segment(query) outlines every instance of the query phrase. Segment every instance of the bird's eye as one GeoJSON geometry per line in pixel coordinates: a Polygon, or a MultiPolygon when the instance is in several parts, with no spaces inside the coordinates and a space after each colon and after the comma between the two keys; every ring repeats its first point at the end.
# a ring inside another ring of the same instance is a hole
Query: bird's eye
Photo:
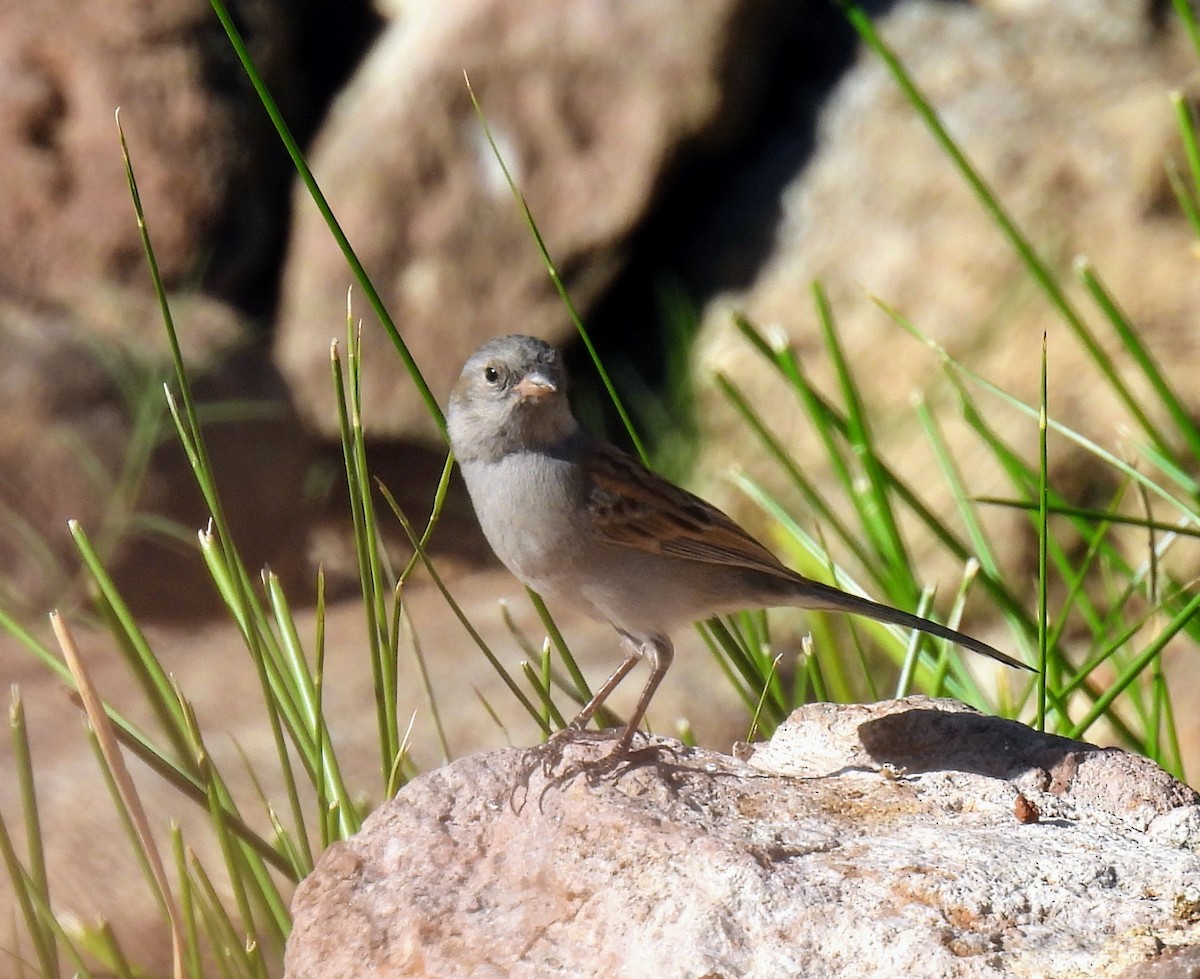
{"type": "Polygon", "coordinates": [[[501,378],[500,372],[495,366],[487,366],[484,371],[485,380],[490,384],[496,384],[501,378]]]}

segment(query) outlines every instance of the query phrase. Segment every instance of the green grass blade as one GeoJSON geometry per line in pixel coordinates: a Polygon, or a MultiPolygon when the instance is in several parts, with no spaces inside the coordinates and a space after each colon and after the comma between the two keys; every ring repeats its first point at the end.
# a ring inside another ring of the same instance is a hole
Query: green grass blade
{"type": "Polygon", "coordinates": [[[141,979],[129,962],[113,930],[110,922],[102,921],[97,929],[93,931],[88,949],[91,955],[100,962],[106,973],[120,979],[141,979]]]}
{"type": "Polygon", "coordinates": [[[1169,93],[1185,155],[1191,184],[1186,181],[1173,160],[1166,161],[1166,170],[1169,182],[1180,208],[1196,236],[1200,237],[1200,148],[1198,144],[1195,121],[1188,102],[1180,91],[1169,93]]]}
{"type": "MultiPolygon", "coordinates": [[[[263,578],[269,602],[281,635],[286,664],[286,683],[295,693],[304,726],[304,738],[293,737],[292,742],[301,753],[310,752],[306,769],[312,773],[320,772],[334,780],[336,786],[340,781],[340,772],[334,760],[321,756],[319,746],[328,743],[321,731],[323,720],[318,710],[315,683],[306,663],[297,630],[280,583],[274,574],[264,572],[263,578]]],[[[308,846],[308,832],[293,767],[280,731],[280,737],[275,741],[279,767],[292,816],[293,834],[303,851],[304,861],[299,865],[293,860],[297,876],[305,876],[313,865],[313,855],[308,846]]]]}
{"type": "Polygon", "coordinates": [[[38,906],[51,907],[49,887],[42,843],[43,837],[34,781],[31,755],[23,707],[18,688],[13,686],[10,713],[10,724],[18,784],[22,805],[29,866],[27,870],[21,865],[7,827],[0,812],[0,848],[15,896],[43,976],[55,979],[59,976],[58,957],[54,932],[36,911],[38,906]]]}
{"type": "Polygon", "coordinates": [[[813,284],[813,291],[826,349],[831,358],[844,406],[850,449],[859,463],[866,478],[866,489],[856,492],[854,482],[848,486],[860,512],[863,528],[873,542],[882,564],[888,569],[889,594],[909,600],[915,599],[916,593],[909,570],[911,565],[892,506],[887,484],[873,441],[864,405],[834,325],[833,315],[826,295],[818,284],[813,284]]]}
{"type": "MultiPolygon", "coordinates": [[[[477,687],[473,686],[472,690],[478,702],[497,728],[503,735],[509,745],[514,744],[505,724],[498,713],[488,700],[477,687]]],[[[543,739],[550,737],[550,732],[547,730],[542,732],[543,739]]]]}
{"type": "Polygon", "coordinates": [[[770,671],[766,682],[762,684],[762,692],[753,712],[746,739],[750,743],[758,734],[761,719],[763,715],[770,691],[777,686],[775,681],[778,676],[778,669],[782,656],[777,654],[771,661],[770,671]]]}
{"type": "Polygon", "coordinates": [[[1168,160],[1165,165],[1166,175],[1173,194],[1180,209],[1191,228],[1194,236],[1200,237],[1200,202],[1197,201],[1191,188],[1186,182],[1174,160],[1168,160]]]}
{"type": "Polygon", "coordinates": [[[1037,675],[1037,698],[1035,727],[1040,731],[1046,731],[1047,684],[1051,681],[1050,672],[1051,666],[1048,642],[1048,542],[1049,536],[1047,506],[1049,494],[1048,487],[1049,471],[1048,464],[1047,431],[1048,405],[1047,335],[1043,332],[1042,345],[1039,426],[1038,535],[1038,611],[1037,615],[1039,662],[1039,671],[1037,675]]]}
{"type": "Polygon", "coordinates": [[[553,701],[551,692],[549,670],[549,646],[541,658],[540,670],[528,661],[522,661],[521,666],[522,672],[527,681],[534,690],[541,708],[540,723],[543,730],[561,730],[567,726],[567,722],[553,701]]]}
{"type": "Polygon", "coordinates": [[[1200,59],[1200,26],[1198,26],[1195,12],[1189,0],[1172,0],[1175,11],[1184,26],[1198,59],[1200,59]]]}
{"type": "MultiPolygon", "coordinates": [[[[1193,421],[1191,413],[1182,402],[1139,335],[1102,282],[1098,274],[1086,260],[1080,260],[1076,266],[1078,274],[1088,292],[1109,321],[1126,352],[1131,356],[1143,375],[1152,387],[1157,399],[1157,404],[1166,409],[1178,433],[1184,440],[1191,458],[1200,457],[1200,432],[1193,421]]],[[[1168,442],[1147,422],[1143,421],[1144,415],[1134,403],[1126,405],[1144,427],[1160,451],[1167,451],[1168,442]]]]}
{"type": "Polygon", "coordinates": [[[408,374],[431,417],[445,436],[446,428],[442,411],[396,326],[327,201],[278,107],[261,77],[223,0],[209,0],[246,74],[257,94],[311,199],[316,206],[343,255],[352,273],[400,357],[408,374]]]}
{"type": "MultiPolygon", "coordinates": [[[[915,675],[920,660],[921,644],[917,632],[912,632],[903,659],[901,663],[894,696],[897,700],[912,693],[915,675]]],[[[932,607],[933,589],[927,586],[922,592],[921,598],[914,610],[915,614],[927,617],[932,607]]]]}
{"type": "MultiPolygon", "coordinates": [[[[1097,525],[1105,524],[1150,529],[1167,532],[1190,538],[1200,538],[1200,527],[1191,527],[1182,522],[1170,522],[1120,513],[1109,510],[1100,510],[1061,503],[1049,502],[1047,508],[1049,514],[1066,516],[1097,525]]],[[[984,496],[975,498],[978,503],[1014,509],[1037,510],[1036,502],[1011,498],[984,496]]],[[[1128,480],[1123,486],[1128,487],[1128,480]]]]}
{"type": "Polygon", "coordinates": [[[394,722],[395,689],[388,693],[390,675],[387,652],[391,644],[388,634],[388,618],[384,597],[392,588],[385,586],[371,492],[371,480],[366,468],[357,379],[359,365],[359,336],[348,316],[348,358],[349,386],[345,378],[337,344],[331,345],[331,365],[350,503],[360,585],[367,628],[368,650],[375,700],[381,778],[385,785],[398,748],[397,732],[394,722]]]}
{"type": "Polygon", "coordinates": [[[185,944],[184,949],[185,975],[192,979],[199,979],[203,974],[201,963],[201,948],[197,917],[198,912],[192,880],[188,869],[186,848],[181,829],[177,823],[171,825],[171,841],[175,875],[179,892],[179,902],[184,925],[185,944]]]}
{"type": "MultiPolygon", "coordinates": [[[[557,653],[571,679],[574,689],[572,695],[580,706],[591,700],[592,692],[584,675],[556,623],[540,595],[526,587],[527,594],[540,620],[553,647],[557,653]]],[[[605,723],[603,716],[600,722],[605,723]]]]}
{"type": "Polygon", "coordinates": [[[648,466],[649,457],[629,414],[598,354],[551,256],[526,199],[511,174],[494,138],[476,94],[464,71],[464,78],[471,101],[488,144],[523,215],[552,282],[561,299],[576,330],[587,350],[599,377],[640,459],[648,466]]]}
{"type": "Polygon", "coordinates": [[[24,819],[29,880],[40,896],[49,904],[49,885],[42,842],[43,834],[35,786],[33,765],[23,705],[18,688],[14,684],[9,718],[13,750],[13,758],[22,805],[22,814],[24,819]]]}

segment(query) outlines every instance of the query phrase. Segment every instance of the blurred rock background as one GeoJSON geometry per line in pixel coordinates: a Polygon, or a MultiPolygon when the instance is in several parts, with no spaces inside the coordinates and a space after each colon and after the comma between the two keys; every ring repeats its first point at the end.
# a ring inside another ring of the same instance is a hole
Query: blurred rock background
{"type": "MultiPolygon", "coordinates": [[[[879,63],[860,49],[842,15],[826,0],[415,0],[375,6],[359,0],[245,0],[230,7],[334,209],[436,395],[443,401],[465,355],[489,335],[528,331],[565,344],[588,385],[568,318],[480,130],[462,77],[465,69],[575,302],[624,391],[660,390],[674,349],[664,327],[673,303],[695,311],[694,367],[701,438],[690,484],[753,521],[723,478],[731,463],[784,490],[707,378],[718,368],[752,397],[812,479],[823,480],[819,443],[731,325],[735,308],[792,343],[818,381],[829,376],[809,287],[815,278],[828,290],[847,352],[864,380],[884,453],[911,479],[929,466],[907,403],[920,390],[955,438],[955,406],[934,358],[895,326],[870,298],[880,296],[974,368],[1022,398],[1036,399],[1042,331],[1049,331],[1055,414],[1106,445],[1117,441],[1120,421],[1046,302],[879,63]]],[[[344,336],[349,270],[286,159],[206,0],[0,0],[0,540],[2,605],[39,627],[46,609],[81,598],[65,520],[77,517],[103,550],[133,608],[152,623],[186,690],[220,710],[228,672],[245,656],[231,629],[211,619],[217,602],[191,540],[206,517],[161,402],[169,355],[126,187],[113,114],[118,105],[189,368],[212,419],[206,432],[232,524],[251,567],[269,563],[301,605],[323,563],[333,598],[353,600],[354,572],[329,369],[329,340],[344,336]]],[[[1181,156],[1167,93],[1196,93],[1196,57],[1160,0],[901,0],[867,6],[965,150],[1065,281],[1076,253],[1091,257],[1152,349],[1181,380],[1195,369],[1200,298],[1194,241],[1171,196],[1163,161],[1181,156]]],[[[445,452],[390,343],[358,296],[366,352],[365,415],[376,471],[414,516],[427,512],[445,452]]],[[[52,683],[13,642],[0,641],[0,674],[18,680],[43,735],[38,759],[67,844],[55,858],[76,867],[102,816],[74,803],[91,767],[52,683]]],[[[455,494],[432,545],[488,619],[499,596],[523,603],[521,589],[494,568],[463,497],[455,494]]],[[[736,705],[699,697],[711,659],[684,649],[657,705],[662,728],[690,711],[704,742],[724,749],[746,724],[736,705]]],[[[432,600],[419,623],[440,698],[487,684],[488,668],[432,600]]],[[[1111,478],[1071,447],[1057,446],[1051,463],[1062,490],[1082,498],[1110,491],[1111,478]]],[[[1000,512],[1010,568],[1036,567],[1026,525],[1000,512]]],[[[331,651],[350,664],[362,643],[351,603],[330,632],[331,651]]],[[[597,675],[613,660],[609,636],[567,619],[597,675]]],[[[960,461],[979,495],[1004,488],[964,439],[960,461]]],[[[451,739],[458,751],[504,741],[486,722],[467,724],[451,739]]],[[[0,780],[0,806],[12,807],[13,791],[0,780]]],[[[929,563],[930,580],[960,570],[929,563]]]]}

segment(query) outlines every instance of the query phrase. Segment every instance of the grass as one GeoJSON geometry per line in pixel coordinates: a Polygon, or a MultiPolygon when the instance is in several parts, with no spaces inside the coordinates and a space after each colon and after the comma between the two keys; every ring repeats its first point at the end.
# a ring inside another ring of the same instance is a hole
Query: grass
{"type": "MultiPolygon", "coordinates": [[[[928,609],[934,594],[922,582],[902,527],[916,526],[962,569],[949,618],[953,625],[970,596],[1004,620],[1016,646],[1041,672],[994,689],[983,687],[956,652],[931,640],[873,622],[855,622],[848,642],[843,621],[814,614],[804,656],[793,662],[780,657],[773,619],[758,611],[707,622],[700,631],[761,737],[809,699],[846,701],[919,691],[949,696],[1074,737],[1087,737],[1103,723],[1109,737],[1184,776],[1171,693],[1161,653],[1176,636],[1199,641],[1198,597],[1168,569],[1171,548],[1198,535],[1200,434],[1183,401],[1095,270],[1084,261],[1074,267],[1090,307],[1078,309],[863,14],[847,5],[847,16],[881,59],[1095,368],[1096,376],[1124,404],[1135,438],[1135,462],[1087,439],[1047,412],[1053,352],[1043,350],[1040,401],[1025,404],[946,355],[901,313],[880,300],[879,307],[937,357],[967,427],[1009,482],[1003,498],[975,499],[934,413],[922,402],[912,409],[944,482],[955,501],[952,515],[935,512],[880,451],[864,396],[823,289],[815,284],[811,297],[834,373],[832,391],[820,390],[790,349],[743,318],[736,327],[766,371],[780,377],[821,442],[834,490],[817,487],[731,376],[717,376],[718,389],[807,511],[801,518],[744,473],[733,481],[771,520],[773,541],[796,569],[905,608],[928,609]],[[1048,447],[1055,439],[1072,441],[1112,474],[1118,489],[1104,508],[1080,508],[1057,493],[1049,476],[1048,447]],[[1025,515],[1040,547],[1036,599],[1004,570],[984,512],[998,505],[1025,515]],[[1015,445],[999,433],[1002,413],[1025,418],[1031,438],[1015,445]],[[1135,387],[1153,392],[1149,403],[1133,397],[1135,387]]],[[[408,723],[397,711],[400,651],[408,635],[434,718],[439,709],[401,598],[412,573],[423,567],[535,728],[547,736],[589,695],[587,683],[544,605],[531,595],[549,638],[541,648],[525,639],[528,664],[515,676],[460,609],[425,546],[443,508],[451,460],[423,520],[414,520],[371,478],[363,434],[358,333],[349,314],[345,341],[331,350],[331,386],[339,412],[375,698],[376,783],[349,785],[327,708],[323,589],[319,581],[315,635],[302,636],[279,579],[246,566],[228,529],[168,304],[158,286],[176,374],[167,394],[170,414],[213,518],[196,543],[246,650],[247,680],[258,685],[262,723],[276,749],[277,771],[252,773],[255,783],[282,785],[278,798],[261,791],[251,807],[235,797],[191,705],[128,610],[83,526],[71,526],[82,569],[92,583],[96,611],[138,685],[131,695],[153,720],[143,729],[95,691],[73,653],[68,622],[56,619],[60,651],[49,648],[19,622],[0,613],[0,624],[81,699],[90,721],[90,741],[175,950],[176,974],[271,975],[289,930],[288,894],[330,842],[355,833],[366,813],[363,797],[388,798],[414,776],[408,723]],[[176,826],[168,853],[157,853],[149,829],[170,814],[146,813],[124,768],[126,754],[139,759],[207,817],[221,865],[205,865],[176,826]],[[392,569],[380,542],[381,520],[398,520],[414,545],[413,561],[392,569]]],[[[56,904],[37,801],[37,771],[19,691],[14,691],[9,724],[22,803],[20,839],[0,812],[0,852],[15,890],[26,938],[8,953],[16,974],[143,975],[108,927],[73,925],[56,904]]],[[[402,364],[439,424],[442,414],[260,82],[220,1],[213,4],[369,301],[395,344],[402,364]]],[[[1182,211],[1200,232],[1200,155],[1192,115],[1174,99],[1188,169],[1170,172],[1182,211]]],[[[158,276],[132,161],[128,178],[151,269],[158,276]]],[[[553,280],[559,281],[533,215],[513,188],[553,280]]],[[[1175,6],[1194,39],[1200,37],[1186,1],[1175,6]]],[[[562,292],[585,343],[587,331],[562,292]]],[[[450,755],[437,721],[441,753],[450,755]]]]}

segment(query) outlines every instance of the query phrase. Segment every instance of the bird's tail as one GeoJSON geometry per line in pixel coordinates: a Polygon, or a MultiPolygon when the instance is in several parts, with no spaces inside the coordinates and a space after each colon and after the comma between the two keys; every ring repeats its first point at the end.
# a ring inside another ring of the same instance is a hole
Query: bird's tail
{"type": "Polygon", "coordinates": [[[988,644],[942,624],[859,596],[853,595],[829,585],[803,578],[802,589],[796,597],[795,604],[802,607],[832,611],[839,611],[868,617],[884,622],[918,630],[952,642],[1014,668],[1033,671],[1033,668],[1000,651],[988,644]]]}

